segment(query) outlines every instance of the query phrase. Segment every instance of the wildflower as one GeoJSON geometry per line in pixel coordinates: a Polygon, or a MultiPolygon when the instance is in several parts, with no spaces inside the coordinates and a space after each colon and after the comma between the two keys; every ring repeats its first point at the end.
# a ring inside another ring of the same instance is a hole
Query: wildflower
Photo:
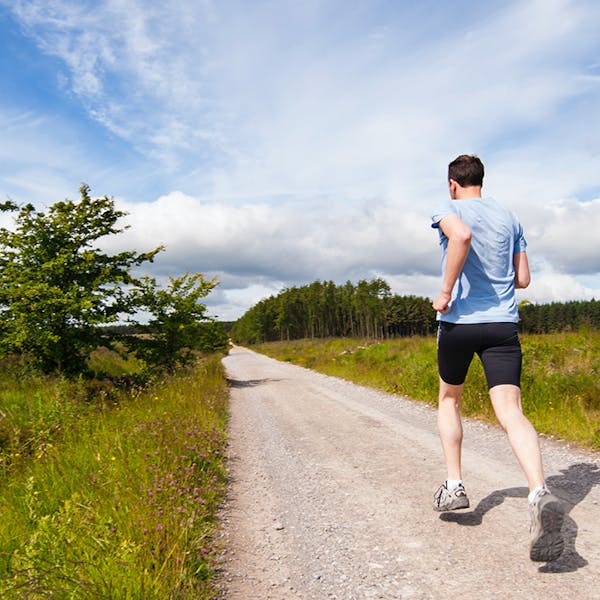
{"type": "Polygon", "coordinates": [[[162,524],[158,523],[160,524],[157,524],[157,531],[161,531],[163,529],[162,524]]]}

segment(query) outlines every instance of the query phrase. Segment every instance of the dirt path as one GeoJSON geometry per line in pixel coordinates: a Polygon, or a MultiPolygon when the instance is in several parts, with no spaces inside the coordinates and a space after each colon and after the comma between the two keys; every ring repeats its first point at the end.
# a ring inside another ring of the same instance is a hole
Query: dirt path
{"type": "Polygon", "coordinates": [[[542,440],[548,484],[565,503],[568,513],[564,528],[567,544],[563,556],[553,564],[531,563],[528,557],[528,516],[525,480],[500,429],[471,421],[465,423],[464,463],[467,489],[473,507],[468,511],[440,514],[431,509],[433,493],[445,475],[433,411],[425,406],[277,361],[236,347],[224,361],[231,383],[230,467],[233,484],[223,513],[225,542],[223,596],[229,599],[271,599],[456,598],[600,599],[600,456],[573,450],[564,445],[542,440]]]}

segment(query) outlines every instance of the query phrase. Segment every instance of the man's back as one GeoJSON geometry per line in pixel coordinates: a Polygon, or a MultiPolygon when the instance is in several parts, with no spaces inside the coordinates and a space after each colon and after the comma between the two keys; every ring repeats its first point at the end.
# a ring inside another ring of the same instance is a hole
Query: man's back
{"type": "MultiPolygon", "coordinates": [[[[515,273],[513,263],[514,254],[525,251],[526,245],[521,226],[514,215],[490,197],[485,198],[471,198],[445,201],[433,215],[434,225],[450,214],[456,214],[470,228],[472,235],[470,250],[454,291],[453,300],[448,311],[441,316],[441,320],[456,323],[518,322],[518,311],[514,294],[514,281],[515,273]]],[[[440,243],[443,249],[443,261],[445,266],[448,239],[440,228],[440,243]]]]}

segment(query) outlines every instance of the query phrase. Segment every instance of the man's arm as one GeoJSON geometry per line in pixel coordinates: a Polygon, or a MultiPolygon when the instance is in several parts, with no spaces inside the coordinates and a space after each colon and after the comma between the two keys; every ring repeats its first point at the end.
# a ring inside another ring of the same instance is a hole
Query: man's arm
{"type": "Polygon", "coordinates": [[[472,234],[470,228],[455,214],[450,214],[442,219],[439,223],[439,226],[448,239],[448,244],[446,254],[446,262],[441,291],[433,302],[433,308],[440,313],[444,313],[448,311],[448,307],[454,286],[461,272],[469,252],[472,234]]]}
{"type": "Polygon", "coordinates": [[[513,262],[515,273],[515,288],[527,288],[531,280],[531,279],[527,255],[525,251],[514,254],[513,262]]]}

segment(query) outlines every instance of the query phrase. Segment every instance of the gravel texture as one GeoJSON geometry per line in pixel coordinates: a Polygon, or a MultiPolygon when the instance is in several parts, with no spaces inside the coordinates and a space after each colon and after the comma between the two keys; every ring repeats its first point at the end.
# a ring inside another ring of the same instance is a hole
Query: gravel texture
{"type": "Polygon", "coordinates": [[[230,459],[230,490],[222,512],[222,597],[234,599],[386,599],[458,597],[462,598],[600,599],[600,456],[545,438],[541,440],[548,485],[564,502],[567,513],[564,528],[566,548],[561,558],[553,563],[533,563],[528,559],[529,523],[525,479],[501,429],[465,418],[464,473],[471,509],[443,514],[432,511],[433,494],[445,476],[442,454],[435,423],[435,411],[423,404],[346,382],[235,347],[224,360],[231,386],[230,459]]]}

